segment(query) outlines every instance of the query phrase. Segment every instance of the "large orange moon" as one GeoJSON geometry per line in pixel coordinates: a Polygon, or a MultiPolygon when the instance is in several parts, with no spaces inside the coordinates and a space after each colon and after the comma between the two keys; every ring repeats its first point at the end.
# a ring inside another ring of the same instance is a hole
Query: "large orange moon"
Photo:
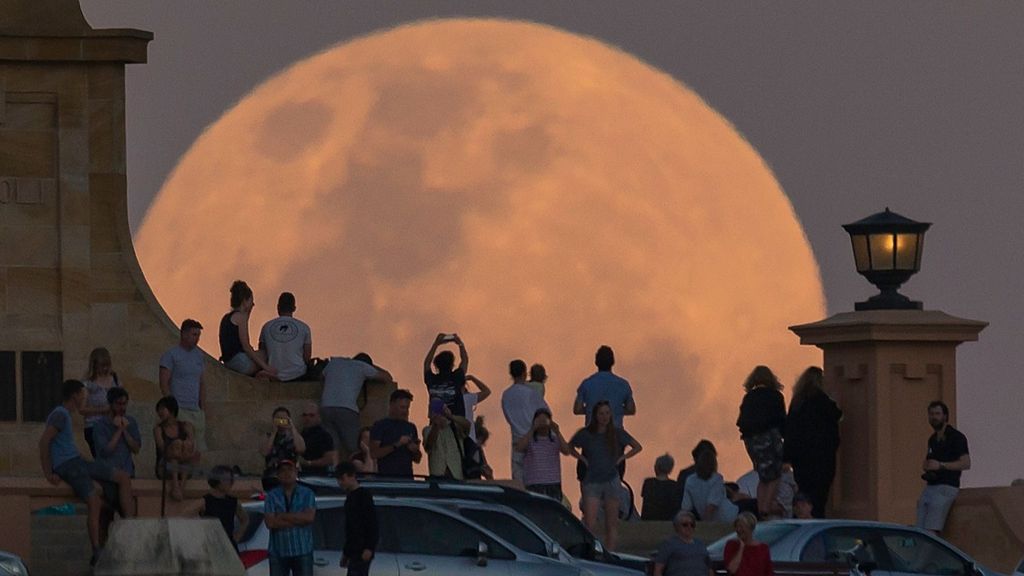
{"type": "MultiPolygon", "coordinates": [[[[547,397],[564,429],[570,432],[583,424],[570,410],[578,382],[592,372],[594,352],[603,343],[616,349],[616,371],[632,382],[639,412],[625,424],[646,447],[631,463],[627,479],[637,489],[657,456],[668,451],[684,467],[696,440],[707,437],[718,445],[724,476],[732,479],[750,467],[735,426],[742,381],[755,364],[768,364],[789,385],[805,366],[821,361],[817,351],[801,346],[786,326],[822,318],[825,306],[817,265],[791,204],[763,160],[737,130],[684,85],[632,56],[598,41],[534,23],[459,19],[410,24],[338,45],[291,66],[260,85],[206,129],[179,163],[147,213],[136,239],[139,259],[156,296],[174,321],[195,316],[209,328],[202,346],[217,357],[216,326],[229,305],[228,285],[237,278],[247,279],[257,295],[251,333],[273,315],[278,293],[295,292],[300,316],[312,326],[315,356],[348,355],[365,350],[417,395],[413,413],[422,426],[427,405],[420,369],[426,350],[437,332],[459,332],[468,345],[472,372],[490,384],[496,396],[479,407],[494,433],[487,452],[499,475],[508,475],[509,432],[499,408],[510,359],[544,363],[550,374],[547,397]]],[[[577,491],[570,460],[563,462],[566,491],[577,491]]]]}

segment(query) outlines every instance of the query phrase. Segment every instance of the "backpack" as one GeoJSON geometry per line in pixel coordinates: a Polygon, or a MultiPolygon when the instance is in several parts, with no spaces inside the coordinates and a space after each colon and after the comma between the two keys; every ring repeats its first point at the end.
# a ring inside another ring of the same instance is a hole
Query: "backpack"
{"type": "Polygon", "coordinates": [[[453,430],[462,448],[462,457],[461,461],[464,479],[481,479],[483,476],[483,466],[485,462],[484,456],[482,450],[475,440],[468,436],[460,438],[460,433],[455,428],[453,423],[453,430]]]}

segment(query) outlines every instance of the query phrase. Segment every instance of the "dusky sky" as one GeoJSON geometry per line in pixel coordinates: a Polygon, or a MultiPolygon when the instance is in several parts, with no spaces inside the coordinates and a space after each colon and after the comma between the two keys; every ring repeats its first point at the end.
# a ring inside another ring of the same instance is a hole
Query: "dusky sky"
{"type": "Polygon", "coordinates": [[[1024,244],[1024,107],[1024,3],[787,2],[741,3],[684,1],[556,3],[544,1],[333,2],[82,0],[83,11],[93,28],[140,28],[154,32],[148,64],[129,67],[127,77],[129,208],[133,229],[139,225],[149,204],[180,158],[204,129],[258,84],[299,60],[354,37],[415,20],[458,16],[512,18],[544,23],[614,45],[685,83],[734,125],[766,160],[795,208],[819,264],[830,314],[849,310],[875,290],[854,272],[849,241],[840,226],[888,207],[908,217],[934,223],[926,238],[923,269],[902,291],[930,308],[991,323],[978,342],[962,345],[958,357],[958,426],[970,437],[974,468],[964,478],[969,486],[1004,484],[1024,475],[1017,439],[1024,436],[1024,420],[1018,415],[1024,396],[1017,379],[1024,371],[1024,314],[1020,306],[1024,283],[1024,258],[1011,256],[1024,244]]]}

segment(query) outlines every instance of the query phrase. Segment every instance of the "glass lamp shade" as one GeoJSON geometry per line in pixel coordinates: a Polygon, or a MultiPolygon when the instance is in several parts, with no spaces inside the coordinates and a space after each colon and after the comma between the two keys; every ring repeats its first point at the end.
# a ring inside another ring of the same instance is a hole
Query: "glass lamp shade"
{"type": "Polygon", "coordinates": [[[865,302],[857,303],[856,309],[921,308],[921,303],[911,301],[897,292],[898,288],[920,269],[923,250],[924,233],[930,227],[930,223],[917,222],[892,212],[887,207],[886,210],[842,227],[850,234],[854,255],[856,270],[880,289],[880,294],[865,302]]]}

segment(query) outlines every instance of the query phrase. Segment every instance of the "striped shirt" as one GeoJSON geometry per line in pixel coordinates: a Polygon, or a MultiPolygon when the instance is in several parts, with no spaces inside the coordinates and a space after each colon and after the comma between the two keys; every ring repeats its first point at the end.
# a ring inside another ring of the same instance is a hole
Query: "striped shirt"
{"type": "MultiPolygon", "coordinates": [[[[271,529],[268,548],[268,555],[275,558],[285,558],[305,555],[313,553],[313,524],[277,529],[271,529]]],[[[264,514],[293,513],[315,508],[315,499],[313,491],[303,485],[296,485],[293,490],[291,498],[287,499],[282,487],[277,487],[267,493],[264,508],[264,514]]]]}
{"type": "Polygon", "coordinates": [[[551,484],[560,484],[561,479],[560,464],[560,443],[557,436],[553,438],[547,435],[538,435],[529,442],[523,461],[524,485],[551,484]]]}

